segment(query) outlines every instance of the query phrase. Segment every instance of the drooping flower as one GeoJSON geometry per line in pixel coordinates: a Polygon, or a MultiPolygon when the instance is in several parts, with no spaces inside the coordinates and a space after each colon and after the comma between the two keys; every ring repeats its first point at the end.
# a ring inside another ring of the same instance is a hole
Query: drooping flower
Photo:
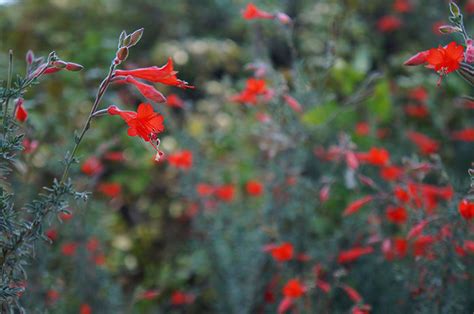
{"type": "Polygon", "coordinates": [[[458,210],[461,216],[466,220],[470,220],[474,218],[474,202],[472,202],[467,199],[464,199],[460,201],[458,205],[458,210]]]}
{"type": "Polygon", "coordinates": [[[301,283],[298,279],[295,278],[288,281],[283,288],[283,294],[285,297],[294,298],[298,298],[302,296],[303,296],[306,291],[306,289],[305,285],[301,283]]]}
{"type": "Polygon", "coordinates": [[[274,244],[266,245],[263,250],[266,252],[270,253],[274,259],[278,262],[284,262],[292,259],[294,255],[294,248],[292,244],[288,242],[284,242],[279,245],[274,244]]]}
{"type": "Polygon", "coordinates": [[[182,150],[184,151],[177,152],[173,154],[170,154],[167,159],[170,164],[171,165],[177,168],[188,170],[192,167],[193,163],[193,155],[191,151],[187,150],[182,150]]]}
{"type": "Polygon", "coordinates": [[[252,196],[261,196],[263,193],[264,188],[262,183],[256,180],[251,180],[247,182],[245,186],[246,190],[247,193],[252,196]]]}
{"type": "Polygon", "coordinates": [[[386,216],[389,221],[396,224],[402,224],[406,222],[408,218],[408,214],[405,208],[403,207],[388,207],[386,211],[386,216]]]}
{"type": "Polygon", "coordinates": [[[95,156],[92,156],[85,160],[81,167],[81,171],[85,174],[89,176],[93,176],[98,174],[102,172],[103,170],[103,165],[99,158],[95,156]]]}
{"type": "Polygon", "coordinates": [[[23,105],[24,101],[23,98],[18,98],[15,105],[15,117],[17,121],[22,122],[26,121],[26,120],[28,117],[28,113],[24,107],[23,105]]]}
{"type": "Polygon", "coordinates": [[[131,76],[130,75],[125,78],[125,82],[129,83],[135,86],[140,93],[146,98],[157,103],[163,103],[167,101],[166,97],[152,86],[141,82],[135,79],[131,76]]]}
{"type": "Polygon", "coordinates": [[[110,106],[107,110],[110,115],[119,115],[127,124],[129,126],[128,131],[128,136],[140,136],[145,142],[149,142],[156,151],[157,153],[155,160],[159,160],[163,153],[158,148],[159,145],[158,134],[164,131],[163,116],[158,113],[154,112],[153,107],[147,103],[143,103],[138,106],[137,112],[121,110],[115,106],[110,106]]]}
{"type": "Polygon", "coordinates": [[[345,209],[343,213],[343,216],[347,216],[355,213],[359,211],[360,209],[361,208],[373,200],[373,197],[369,195],[355,201],[349,204],[345,209]]]}
{"type": "Polygon", "coordinates": [[[338,260],[337,260],[339,264],[349,263],[354,261],[361,257],[361,256],[369,254],[373,252],[374,251],[372,247],[368,246],[369,247],[355,247],[351,249],[343,251],[340,252],[338,256],[338,260]]]}
{"type": "Polygon", "coordinates": [[[185,89],[188,88],[193,88],[195,87],[190,85],[185,81],[181,80],[176,77],[178,72],[174,70],[173,66],[173,62],[170,57],[167,62],[164,66],[160,67],[154,66],[153,67],[141,68],[130,70],[115,70],[115,76],[125,76],[123,77],[131,76],[135,78],[146,80],[151,82],[174,86],[185,89]]]}
{"type": "Polygon", "coordinates": [[[256,7],[253,3],[249,3],[245,9],[242,13],[243,18],[247,20],[260,19],[272,19],[276,16],[268,12],[262,10],[256,7]]]}
{"type": "Polygon", "coordinates": [[[419,149],[422,154],[426,154],[427,155],[432,154],[437,152],[439,148],[439,144],[438,142],[423,134],[418,132],[412,131],[408,131],[407,134],[408,139],[418,146],[419,149]]]}

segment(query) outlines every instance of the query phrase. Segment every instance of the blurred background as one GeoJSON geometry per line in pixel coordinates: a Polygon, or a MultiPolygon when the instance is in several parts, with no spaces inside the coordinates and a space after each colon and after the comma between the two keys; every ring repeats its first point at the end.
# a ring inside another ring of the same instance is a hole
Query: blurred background
{"type": "MultiPolygon", "coordinates": [[[[414,53],[461,38],[437,34],[436,27],[448,21],[448,1],[286,0],[255,0],[257,6],[270,12],[286,12],[295,23],[290,27],[273,20],[246,21],[240,14],[249,1],[231,0],[95,0],[13,0],[0,2],[0,73],[6,73],[8,48],[14,51],[14,72],[23,74],[27,49],[32,49],[38,57],[55,50],[61,59],[82,64],[86,69],[79,73],[62,72],[49,76],[26,94],[25,105],[30,115],[23,127],[33,148],[18,159],[13,184],[24,188],[16,197],[16,206],[21,207],[61,172],[61,158],[70,147],[75,129],[80,129],[90,109],[97,88],[115,54],[120,31],[129,33],[142,27],[146,30],[139,44],[132,48],[124,68],[162,66],[170,56],[180,77],[197,87],[190,91],[167,86],[157,86],[167,96],[174,95],[183,108],[154,105],[165,117],[166,132],[161,137],[161,148],[168,156],[186,149],[194,155],[191,169],[181,169],[166,161],[154,163],[152,148],[137,138],[128,137],[122,120],[114,117],[96,118],[79,151],[80,163],[72,171],[78,189],[93,192],[88,203],[71,203],[71,214],[52,221],[47,233],[54,243],[40,243],[31,262],[27,289],[20,301],[32,313],[249,313],[275,313],[281,296],[279,285],[271,296],[267,288],[279,271],[284,278],[310,273],[316,262],[334,254],[363,234],[363,219],[350,223],[341,219],[341,212],[349,202],[366,194],[363,186],[350,184],[345,168],[330,167],[315,156],[314,148],[341,142],[341,134],[352,139],[361,152],[378,145],[390,151],[393,160],[424,160],[416,146],[405,138],[407,129],[423,133],[440,142],[439,156],[431,161],[442,174],[428,179],[439,184],[448,177],[458,193],[465,193],[470,182],[467,173],[474,151],[472,142],[452,139],[451,132],[472,126],[473,112],[460,97],[473,91],[457,74],[449,75],[438,89],[436,73],[423,68],[405,68],[401,64],[414,53]],[[267,104],[252,106],[237,104],[230,99],[244,89],[256,66],[265,69],[267,85],[279,95],[289,92],[303,107],[302,112],[293,112],[278,96],[267,104]],[[291,240],[298,252],[305,252],[310,262],[296,261],[284,272],[262,249],[268,243],[291,240]],[[233,194],[217,199],[203,197],[202,184],[233,186],[233,194]],[[265,193],[255,198],[245,189],[248,180],[262,181],[265,193]],[[321,186],[331,183],[331,198],[325,205],[317,200],[321,186]],[[272,123],[262,123],[262,113],[271,117],[272,123]],[[406,108],[414,103],[424,107],[417,111],[406,108]]],[[[375,258],[354,266],[347,278],[372,306],[374,313],[397,313],[428,308],[433,296],[412,300],[404,283],[420,270],[394,265],[375,258]]],[[[352,302],[337,291],[324,299],[318,295],[301,313],[348,313],[352,302]]],[[[133,111],[144,99],[134,89],[119,84],[109,90],[102,103],[103,108],[113,104],[133,111]]],[[[441,313],[460,313],[474,306],[464,289],[473,288],[472,281],[455,289],[451,301],[463,307],[441,313]]],[[[458,1],[466,15],[467,27],[472,30],[473,1],[458,1]]]]}

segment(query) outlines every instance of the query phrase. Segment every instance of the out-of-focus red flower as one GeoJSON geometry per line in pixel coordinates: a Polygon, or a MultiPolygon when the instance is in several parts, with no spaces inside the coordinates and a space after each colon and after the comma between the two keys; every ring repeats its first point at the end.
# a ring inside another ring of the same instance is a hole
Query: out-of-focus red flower
{"type": "Polygon", "coordinates": [[[158,290],[147,290],[143,292],[138,296],[139,299],[144,300],[151,300],[155,299],[160,295],[160,291],[158,290]]]}
{"type": "Polygon", "coordinates": [[[171,296],[171,304],[174,305],[179,305],[192,304],[195,300],[195,295],[191,293],[187,293],[180,291],[175,291],[171,296]]]}
{"type": "Polygon", "coordinates": [[[184,106],[184,102],[178,95],[174,94],[169,94],[167,97],[167,102],[166,102],[168,106],[178,108],[183,108],[184,106]]]}
{"type": "Polygon", "coordinates": [[[468,0],[466,4],[464,9],[466,13],[471,14],[473,14],[474,12],[474,0],[468,0]]]}
{"type": "Polygon", "coordinates": [[[105,265],[106,259],[104,254],[100,253],[96,254],[93,257],[94,264],[97,266],[101,266],[105,265]]]}
{"type": "Polygon", "coordinates": [[[38,147],[39,146],[39,142],[36,140],[31,140],[27,138],[24,138],[22,142],[22,144],[24,148],[24,153],[26,154],[30,154],[34,152],[38,147]]]}
{"type": "Polygon", "coordinates": [[[284,262],[292,259],[294,255],[294,248],[292,244],[288,242],[284,242],[279,245],[274,244],[266,245],[264,248],[264,252],[267,252],[271,254],[274,259],[278,262],[284,262]]]}
{"type": "Polygon", "coordinates": [[[76,254],[77,247],[78,247],[77,243],[71,242],[67,242],[69,243],[64,243],[61,247],[61,254],[68,257],[73,256],[76,254]]]}
{"type": "Polygon", "coordinates": [[[291,24],[292,20],[286,13],[281,12],[277,12],[275,17],[281,24],[286,25],[291,24]]]}
{"type": "Polygon", "coordinates": [[[320,289],[327,294],[328,293],[329,293],[331,289],[331,285],[327,282],[319,279],[316,282],[316,286],[320,289]]]}
{"type": "Polygon", "coordinates": [[[422,65],[426,63],[427,63],[427,58],[429,54],[429,50],[425,50],[425,51],[418,52],[418,53],[414,55],[404,62],[404,65],[407,66],[415,66],[422,65]]]}
{"type": "Polygon", "coordinates": [[[431,246],[436,242],[436,240],[433,236],[429,235],[420,235],[420,236],[416,238],[413,244],[413,252],[414,256],[418,257],[420,256],[431,257],[432,255],[430,251],[431,246]]]}
{"type": "Polygon", "coordinates": [[[125,154],[121,151],[111,151],[104,154],[104,159],[110,161],[118,162],[125,161],[125,154]]]}
{"type": "Polygon", "coordinates": [[[428,225],[429,221],[425,220],[423,220],[411,228],[407,235],[407,239],[410,239],[418,237],[423,232],[424,228],[428,225]]]}
{"type": "Polygon", "coordinates": [[[404,107],[404,109],[406,114],[411,117],[416,118],[422,119],[428,116],[429,114],[428,108],[427,106],[422,104],[420,105],[413,104],[409,104],[404,107]]]}
{"type": "Polygon", "coordinates": [[[474,202],[472,202],[466,199],[464,199],[460,201],[458,205],[458,210],[460,214],[464,219],[469,220],[474,218],[474,202]]]}
{"type": "Polygon", "coordinates": [[[404,189],[399,186],[396,186],[394,189],[394,194],[397,199],[402,202],[405,203],[409,202],[410,198],[409,194],[404,189]]]}
{"type": "Polygon", "coordinates": [[[394,5],[393,3],[393,8],[396,12],[403,13],[407,13],[411,11],[412,11],[413,8],[411,3],[410,0],[395,0],[394,5]]]}
{"type": "Polygon", "coordinates": [[[354,170],[358,168],[359,166],[359,160],[356,154],[352,151],[347,151],[345,154],[345,159],[346,163],[349,168],[354,170]]]}
{"type": "Polygon", "coordinates": [[[357,212],[364,206],[373,200],[373,197],[371,196],[366,196],[353,202],[348,205],[345,209],[343,213],[343,216],[347,216],[357,212]]]}
{"type": "Polygon", "coordinates": [[[135,79],[131,76],[130,75],[126,77],[124,81],[135,86],[140,93],[146,98],[157,103],[162,103],[166,102],[166,97],[152,86],[139,81],[135,79]]]}
{"type": "Polygon", "coordinates": [[[403,238],[397,237],[398,238],[391,239],[387,239],[382,242],[382,251],[386,259],[390,261],[396,258],[402,258],[406,255],[408,248],[408,242],[407,240],[403,238]]]}
{"type": "Polygon", "coordinates": [[[245,103],[249,104],[256,105],[263,96],[263,100],[269,100],[273,96],[273,92],[267,88],[265,80],[261,79],[253,78],[249,78],[246,83],[246,87],[243,91],[238,94],[231,97],[231,101],[245,104],[245,103]]]}
{"type": "Polygon", "coordinates": [[[70,220],[74,217],[73,216],[72,212],[61,212],[59,215],[59,217],[61,220],[65,222],[70,220]]]}
{"type": "Polygon", "coordinates": [[[391,15],[387,15],[382,17],[377,21],[377,27],[380,32],[385,32],[383,33],[392,32],[398,29],[402,26],[402,22],[398,17],[391,15]]]}
{"type": "Polygon", "coordinates": [[[303,296],[306,291],[306,287],[297,279],[295,278],[288,281],[283,288],[283,292],[282,290],[284,296],[290,298],[298,298],[302,296],[303,296]]]}
{"type": "Polygon", "coordinates": [[[95,237],[91,237],[87,242],[86,244],[86,248],[89,252],[93,253],[97,251],[99,248],[100,244],[99,240],[95,237]]]}
{"type": "Polygon", "coordinates": [[[474,128],[466,128],[466,129],[453,132],[451,135],[451,136],[454,140],[470,142],[474,142],[474,128]]]}
{"type": "Polygon", "coordinates": [[[343,284],[341,287],[346,293],[351,300],[355,303],[359,303],[362,302],[363,298],[362,297],[355,289],[350,286],[346,284],[343,284]]]}
{"type": "Polygon", "coordinates": [[[437,152],[439,148],[439,143],[436,141],[425,135],[418,132],[410,131],[407,134],[408,139],[414,143],[418,148],[422,154],[426,154],[427,155],[432,154],[437,152]]]}
{"type": "Polygon", "coordinates": [[[338,256],[338,263],[340,264],[349,263],[354,261],[360,258],[361,256],[369,254],[373,252],[374,251],[372,247],[368,246],[369,247],[355,247],[351,249],[343,251],[340,252],[338,256]]]}
{"type": "Polygon", "coordinates": [[[177,168],[178,168],[186,170],[192,169],[191,168],[193,164],[193,155],[191,151],[187,150],[183,150],[183,151],[172,154],[169,155],[167,159],[168,159],[169,164],[177,168]]]}
{"type": "Polygon", "coordinates": [[[376,166],[383,166],[387,165],[390,161],[390,155],[386,149],[373,147],[368,151],[370,152],[362,153],[356,153],[357,159],[358,157],[359,162],[363,163],[367,163],[376,166]]]}
{"type": "Polygon", "coordinates": [[[360,122],[356,124],[355,129],[355,133],[359,136],[365,136],[369,135],[370,131],[370,127],[369,123],[365,122],[360,122]]]}
{"type": "Polygon", "coordinates": [[[92,309],[90,305],[86,304],[81,304],[79,314],[92,314],[92,309]]]}
{"type": "Polygon", "coordinates": [[[263,193],[264,188],[262,183],[256,180],[251,180],[247,182],[245,187],[248,194],[252,196],[261,196],[263,193]]]}
{"type": "Polygon", "coordinates": [[[26,121],[28,117],[28,113],[26,109],[24,108],[23,103],[23,99],[21,98],[20,97],[17,101],[17,103],[15,109],[15,117],[17,121],[22,122],[26,121]]]}
{"type": "Polygon", "coordinates": [[[186,82],[178,79],[176,74],[179,73],[173,69],[173,62],[170,57],[167,62],[164,66],[160,67],[155,66],[151,67],[135,69],[131,70],[115,70],[115,76],[125,76],[123,77],[131,76],[135,78],[146,80],[151,82],[174,86],[185,89],[188,88],[195,88],[186,82]]]}
{"type": "Polygon", "coordinates": [[[262,10],[256,7],[253,3],[249,3],[245,9],[242,13],[242,17],[247,20],[258,19],[272,19],[276,16],[268,12],[262,10]]]}
{"type": "Polygon", "coordinates": [[[256,114],[256,118],[259,122],[264,123],[270,123],[272,120],[271,116],[263,112],[257,112],[256,114]]]}
{"type": "Polygon", "coordinates": [[[351,314],[370,314],[370,313],[372,309],[370,305],[365,304],[363,305],[355,305],[351,310],[351,314]]]}
{"type": "Polygon", "coordinates": [[[284,297],[279,304],[277,311],[278,314],[282,314],[285,313],[292,308],[294,304],[293,299],[294,298],[288,297],[284,297]]]}
{"type": "Polygon", "coordinates": [[[120,184],[118,183],[111,182],[109,183],[100,183],[98,187],[98,191],[105,195],[109,197],[114,198],[120,195],[122,191],[122,188],[120,184]]]}
{"type": "Polygon", "coordinates": [[[327,201],[329,199],[330,191],[331,186],[328,184],[322,187],[319,193],[319,199],[321,203],[323,203],[327,201]]]}
{"type": "Polygon", "coordinates": [[[230,202],[233,201],[235,193],[235,187],[231,184],[225,184],[227,185],[223,185],[219,186],[216,188],[214,193],[217,198],[221,200],[226,202],[230,202]]]}
{"type": "Polygon", "coordinates": [[[96,156],[92,156],[87,159],[84,162],[81,167],[81,171],[85,174],[91,176],[97,175],[103,171],[103,165],[99,158],[96,157],[96,156]]]}
{"type": "Polygon", "coordinates": [[[428,96],[429,96],[427,91],[424,87],[420,86],[415,88],[414,88],[409,91],[409,97],[414,100],[418,101],[418,102],[423,104],[424,103],[428,100],[428,96]]]}
{"type": "Polygon", "coordinates": [[[57,239],[58,235],[58,233],[56,229],[50,229],[45,232],[46,237],[48,237],[51,241],[55,241],[57,239]]]}
{"type": "Polygon", "coordinates": [[[401,178],[402,177],[404,172],[403,168],[395,166],[388,166],[380,169],[380,174],[381,178],[387,181],[395,181],[401,178]]]}
{"type": "Polygon", "coordinates": [[[59,292],[53,289],[51,289],[47,291],[46,296],[46,303],[50,305],[51,305],[57,302],[60,297],[60,296],[59,292]]]}
{"type": "Polygon", "coordinates": [[[296,99],[289,95],[284,95],[283,98],[286,104],[295,112],[299,113],[303,112],[303,110],[302,106],[296,99]]]}
{"type": "Polygon", "coordinates": [[[137,112],[121,110],[115,106],[110,106],[107,110],[110,115],[118,115],[128,124],[128,136],[140,136],[145,142],[149,142],[156,151],[157,153],[155,160],[158,161],[162,154],[162,153],[158,148],[158,134],[164,131],[163,116],[158,113],[154,112],[153,107],[147,103],[143,103],[138,106],[137,112]]]}
{"type": "Polygon", "coordinates": [[[465,240],[464,243],[464,247],[465,251],[471,253],[469,254],[474,254],[474,241],[470,240],[465,240]]]}
{"type": "Polygon", "coordinates": [[[388,207],[386,211],[386,216],[389,221],[396,224],[402,224],[406,222],[408,217],[408,213],[404,207],[388,207]]]}
{"type": "Polygon", "coordinates": [[[215,187],[209,184],[201,183],[200,183],[196,186],[196,190],[200,197],[205,197],[209,196],[213,194],[215,190],[215,187]]]}

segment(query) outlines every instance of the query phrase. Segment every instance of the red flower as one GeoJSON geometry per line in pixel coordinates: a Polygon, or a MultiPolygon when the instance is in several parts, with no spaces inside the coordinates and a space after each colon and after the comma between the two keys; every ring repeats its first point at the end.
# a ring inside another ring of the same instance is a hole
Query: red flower
{"type": "Polygon", "coordinates": [[[174,305],[178,305],[191,304],[193,303],[195,299],[195,295],[190,293],[186,293],[181,291],[176,291],[172,294],[171,299],[171,304],[174,305]]]}
{"type": "Polygon", "coordinates": [[[380,32],[385,32],[383,33],[392,32],[400,28],[402,24],[402,22],[398,17],[390,15],[387,15],[380,18],[377,23],[377,27],[380,32]]]}
{"type": "Polygon", "coordinates": [[[129,83],[135,86],[142,95],[146,98],[150,100],[158,103],[162,103],[166,102],[166,97],[152,86],[141,82],[135,79],[131,76],[130,75],[126,77],[125,82],[129,83]]]}
{"type": "Polygon", "coordinates": [[[102,163],[99,158],[95,157],[96,156],[92,156],[85,160],[81,167],[81,171],[85,174],[91,176],[93,176],[102,172],[103,171],[103,167],[102,163]]]}
{"type": "Polygon", "coordinates": [[[104,265],[106,261],[105,256],[103,254],[99,253],[99,254],[93,256],[93,260],[95,264],[95,265],[100,266],[104,265]]]}
{"type": "Polygon", "coordinates": [[[283,294],[285,297],[292,298],[298,298],[302,296],[306,291],[306,287],[297,279],[290,279],[283,288],[283,294]]]}
{"type": "Polygon", "coordinates": [[[407,115],[414,118],[419,118],[421,119],[427,117],[429,114],[428,107],[425,105],[421,105],[409,104],[405,106],[404,109],[407,115]]]}
{"type": "Polygon", "coordinates": [[[70,212],[62,212],[59,214],[59,218],[63,221],[67,221],[73,218],[73,214],[70,212]]]}
{"type": "Polygon", "coordinates": [[[45,232],[45,236],[49,238],[51,241],[55,241],[57,239],[58,233],[56,229],[50,229],[45,232]]]}
{"type": "Polygon", "coordinates": [[[462,45],[459,45],[455,42],[450,42],[446,47],[442,47],[434,48],[430,49],[427,56],[426,61],[435,71],[440,72],[447,74],[459,69],[460,63],[464,58],[464,49],[462,45]]]}
{"type": "Polygon", "coordinates": [[[343,216],[347,216],[357,212],[361,208],[365,205],[373,200],[373,197],[371,196],[366,196],[353,202],[348,205],[345,209],[343,213],[343,216]]]}
{"type": "Polygon", "coordinates": [[[474,202],[470,202],[469,200],[465,199],[464,199],[460,201],[458,205],[458,210],[460,214],[464,219],[469,220],[473,218],[474,218],[474,202]]]}
{"type": "Polygon", "coordinates": [[[410,90],[409,95],[410,98],[419,102],[422,103],[426,102],[428,99],[428,94],[427,90],[423,87],[419,86],[421,87],[417,87],[410,90]]]}
{"type": "Polygon", "coordinates": [[[409,196],[408,192],[407,192],[402,188],[398,186],[394,188],[394,194],[396,198],[400,201],[404,203],[406,203],[410,200],[410,196],[409,196]]]}
{"type": "Polygon", "coordinates": [[[408,139],[414,143],[414,144],[418,146],[418,148],[422,154],[426,154],[427,155],[432,154],[437,152],[439,148],[439,143],[436,141],[423,134],[417,132],[411,131],[407,133],[408,139]]]}
{"type": "Polygon", "coordinates": [[[470,240],[465,240],[464,243],[464,250],[465,248],[466,252],[468,252],[472,254],[474,254],[474,241],[470,240]]]}
{"type": "Polygon", "coordinates": [[[371,310],[372,309],[370,305],[365,304],[363,305],[355,305],[351,310],[351,314],[370,314],[371,310]]]}
{"type": "Polygon", "coordinates": [[[426,63],[427,63],[427,58],[429,54],[429,50],[424,50],[426,51],[419,52],[404,62],[404,65],[407,66],[415,66],[422,65],[426,63]]]}
{"type": "Polygon", "coordinates": [[[196,186],[196,190],[200,197],[205,197],[209,196],[213,194],[215,190],[215,187],[211,185],[202,183],[201,183],[196,186]]]}
{"type": "Polygon", "coordinates": [[[24,153],[26,154],[30,154],[34,152],[38,147],[39,146],[39,142],[36,140],[31,140],[27,138],[24,138],[22,142],[22,144],[24,148],[24,153]]]}
{"type": "Polygon", "coordinates": [[[410,2],[410,0],[395,0],[393,7],[394,10],[400,13],[406,13],[412,11],[412,5],[410,2]]]}
{"type": "Polygon", "coordinates": [[[82,314],[92,314],[92,309],[90,305],[86,304],[81,304],[79,313],[82,314]]]}
{"type": "Polygon", "coordinates": [[[385,149],[373,147],[366,153],[357,153],[356,155],[358,159],[361,163],[367,163],[376,166],[383,166],[389,163],[390,159],[390,157],[389,153],[385,149]]]}
{"type": "Polygon", "coordinates": [[[398,224],[402,224],[406,222],[408,217],[408,215],[406,209],[402,207],[388,207],[386,211],[386,215],[387,219],[393,223],[398,224]]]}
{"type": "Polygon", "coordinates": [[[160,291],[158,290],[147,290],[140,294],[138,298],[142,300],[152,300],[156,298],[160,295],[160,291]]]}
{"type": "Polygon", "coordinates": [[[422,233],[424,229],[428,224],[429,223],[427,220],[423,220],[411,228],[407,235],[407,239],[410,239],[418,237],[422,233]]]}
{"type": "Polygon", "coordinates": [[[113,151],[105,153],[104,158],[105,160],[117,162],[125,161],[126,158],[125,157],[124,153],[120,151],[118,151],[116,152],[113,151]]]}
{"type": "Polygon", "coordinates": [[[408,248],[408,243],[406,239],[397,237],[399,238],[397,238],[384,240],[382,244],[382,251],[384,254],[386,259],[390,261],[394,259],[395,258],[402,258],[406,255],[408,248]]]}
{"type": "Polygon", "coordinates": [[[266,87],[266,83],[263,79],[249,78],[246,83],[246,88],[240,93],[231,97],[231,100],[240,103],[246,103],[254,105],[258,102],[260,96],[264,96],[265,99],[270,99],[273,93],[266,87]]]}
{"type": "Polygon", "coordinates": [[[46,298],[46,302],[51,305],[57,302],[60,296],[59,292],[55,290],[51,289],[47,291],[46,298]]]}
{"type": "Polygon", "coordinates": [[[258,19],[273,19],[275,16],[272,14],[262,10],[256,7],[253,3],[249,3],[246,8],[242,13],[243,18],[247,20],[258,19]]]}
{"type": "Polygon", "coordinates": [[[65,256],[74,256],[76,252],[77,247],[78,247],[77,243],[71,242],[67,242],[69,243],[64,243],[61,247],[61,253],[65,256]]]}
{"type": "Polygon", "coordinates": [[[100,183],[98,187],[98,191],[99,191],[103,194],[109,197],[114,198],[120,195],[122,190],[122,188],[120,184],[118,183],[100,183]]]}
{"type": "Polygon", "coordinates": [[[403,168],[395,166],[388,166],[380,169],[380,175],[384,180],[389,181],[396,181],[396,180],[400,179],[401,176],[403,176],[403,168]]]}
{"type": "Polygon", "coordinates": [[[288,242],[284,242],[279,245],[271,244],[264,247],[264,251],[270,253],[274,259],[278,262],[284,262],[292,259],[294,254],[294,249],[292,244],[288,242]]]}
{"type": "Polygon", "coordinates": [[[188,170],[192,167],[193,161],[193,155],[191,151],[187,150],[183,150],[183,151],[172,154],[168,156],[168,161],[172,166],[186,170],[188,170]]]}
{"type": "Polygon", "coordinates": [[[16,102],[15,109],[15,117],[17,121],[22,122],[26,121],[27,117],[28,117],[28,113],[24,107],[23,104],[24,101],[23,98],[19,98],[16,102]]]}
{"type": "Polygon", "coordinates": [[[370,125],[366,122],[359,122],[358,124],[357,122],[355,129],[355,133],[360,136],[365,136],[369,135],[370,131],[370,125]]]}
{"type": "Polygon", "coordinates": [[[100,243],[98,239],[94,237],[92,237],[87,241],[86,245],[86,249],[90,252],[92,253],[96,251],[97,251],[100,245],[100,243]]]}
{"type": "Polygon", "coordinates": [[[154,112],[153,107],[147,103],[143,103],[138,106],[137,112],[129,111],[123,111],[114,106],[110,106],[107,112],[111,115],[119,115],[127,124],[129,126],[128,131],[128,136],[139,136],[145,141],[150,143],[157,152],[155,160],[158,161],[162,154],[162,153],[158,148],[159,143],[158,138],[158,134],[164,131],[163,116],[158,113],[154,112]]]}
{"type": "Polygon", "coordinates": [[[173,107],[179,108],[183,108],[184,104],[184,102],[178,95],[174,94],[170,94],[167,96],[167,100],[166,102],[168,106],[173,107]]]}
{"type": "Polygon", "coordinates": [[[351,300],[355,303],[360,303],[363,299],[361,295],[353,288],[348,285],[344,284],[341,287],[346,293],[351,300]]]}
{"type": "Polygon", "coordinates": [[[340,264],[349,263],[354,261],[361,257],[361,256],[369,254],[373,252],[373,248],[369,246],[367,247],[355,247],[351,249],[340,252],[340,253],[338,257],[338,263],[340,264]]]}
{"type": "Polygon", "coordinates": [[[430,257],[433,255],[430,251],[431,245],[436,242],[436,240],[433,236],[427,235],[420,235],[415,241],[413,245],[414,252],[414,256],[421,256],[430,257]]]}
{"type": "Polygon", "coordinates": [[[454,140],[469,142],[474,142],[474,128],[466,128],[466,129],[453,132],[451,135],[454,140]]]}
{"type": "Polygon", "coordinates": [[[223,185],[216,188],[214,194],[215,192],[215,196],[221,200],[226,202],[230,202],[234,199],[235,189],[233,185],[229,184],[225,185],[223,185]]]}
{"type": "Polygon", "coordinates": [[[473,14],[474,12],[474,0],[468,0],[466,4],[464,10],[465,8],[465,11],[469,14],[473,14]]]}
{"type": "Polygon", "coordinates": [[[249,195],[254,196],[261,196],[263,193],[263,184],[260,182],[255,180],[251,180],[246,183],[246,190],[249,195]]]}
{"type": "Polygon", "coordinates": [[[178,72],[174,70],[173,66],[173,62],[171,58],[169,58],[167,64],[161,67],[157,67],[155,66],[146,68],[142,68],[130,70],[115,70],[115,76],[133,76],[134,78],[143,79],[151,82],[174,86],[185,89],[188,88],[195,88],[186,82],[178,79],[176,75],[178,72]]]}

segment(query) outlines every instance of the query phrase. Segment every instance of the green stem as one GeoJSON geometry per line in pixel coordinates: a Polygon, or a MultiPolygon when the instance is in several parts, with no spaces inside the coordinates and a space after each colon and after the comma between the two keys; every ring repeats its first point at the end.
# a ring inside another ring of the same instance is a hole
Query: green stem
{"type": "MultiPolygon", "coordinates": [[[[12,50],[9,50],[9,62],[8,69],[7,86],[7,90],[9,94],[10,92],[12,80],[13,66],[13,54],[12,50]]],[[[3,123],[4,129],[6,126],[7,122],[8,108],[10,99],[10,95],[8,95],[6,99],[4,107],[3,123]]]]}
{"type": "Polygon", "coordinates": [[[61,179],[60,184],[63,184],[67,178],[69,170],[71,166],[78,148],[84,136],[90,127],[91,120],[99,105],[101,100],[107,89],[111,81],[116,65],[112,62],[107,76],[102,82],[99,88],[94,102],[88,117],[83,127],[81,132],[77,138],[75,138],[75,144],[72,151],[68,157],[66,163],[61,179]]]}

